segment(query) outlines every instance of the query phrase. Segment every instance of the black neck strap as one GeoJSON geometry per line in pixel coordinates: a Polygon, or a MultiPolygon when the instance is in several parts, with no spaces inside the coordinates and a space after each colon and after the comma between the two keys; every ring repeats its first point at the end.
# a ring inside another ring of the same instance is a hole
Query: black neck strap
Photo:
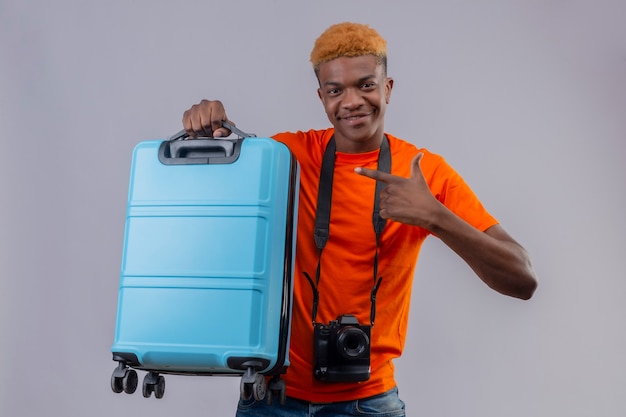
{"type": "MultiPolygon", "coordinates": [[[[315,283],[305,271],[304,274],[312,287],[313,293],[312,321],[315,326],[319,296],[318,288],[321,272],[321,260],[323,250],[329,238],[330,226],[330,213],[332,197],[332,189],[336,149],[335,139],[333,135],[327,146],[323,157],[320,175],[314,234],[314,238],[318,251],[318,262],[315,283]]],[[[375,192],[372,220],[376,238],[376,250],[374,260],[374,282],[371,293],[371,308],[370,317],[371,325],[374,325],[376,310],[376,294],[383,278],[378,276],[378,253],[380,237],[387,221],[380,217],[380,194],[385,185],[377,180],[375,192]]],[[[391,157],[388,139],[385,135],[381,144],[378,160],[378,170],[387,173],[391,173],[391,157]]]]}

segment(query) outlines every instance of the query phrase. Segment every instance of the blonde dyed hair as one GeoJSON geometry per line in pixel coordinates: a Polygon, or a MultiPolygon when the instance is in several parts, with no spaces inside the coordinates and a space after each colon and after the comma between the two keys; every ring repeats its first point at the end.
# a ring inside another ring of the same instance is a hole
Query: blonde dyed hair
{"type": "Polygon", "coordinates": [[[310,54],[310,60],[313,66],[314,72],[318,73],[320,64],[341,57],[354,57],[366,55],[374,55],[378,63],[382,65],[386,75],[387,67],[387,55],[386,42],[376,30],[367,25],[348,22],[343,22],[332,25],[318,37],[310,54]]]}

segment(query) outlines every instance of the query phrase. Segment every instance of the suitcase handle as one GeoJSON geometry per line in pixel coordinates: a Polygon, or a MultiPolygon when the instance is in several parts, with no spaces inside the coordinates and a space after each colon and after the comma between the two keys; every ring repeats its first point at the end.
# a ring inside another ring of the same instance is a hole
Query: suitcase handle
{"type": "Polygon", "coordinates": [[[239,157],[243,139],[237,139],[233,140],[225,139],[215,139],[203,138],[205,139],[169,141],[163,141],[159,148],[158,155],[159,161],[165,165],[229,164],[236,161],[239,157]]]}
{"type": "Polygon", "coordinates": [[[218,139],[203,137],[191,140],[186,140],[189,136],[184,129],[162,142],[159,148],[159,159],[164,165],[215,164],[227,164],[235,162],[238,158],[243,139],[256,136],[255,134],[245,133],[226,121],[222,121],[222,126],[239,136],[239,139],[218,139]]]}
{"type": "Polygon", "coordinates": [[[234,149],[234,142],[227,140],[200,139],[200,140],[179,141],[170,143],[170,158],[183,158],[206,157],[229,157],[233,155],[234,149]]]}

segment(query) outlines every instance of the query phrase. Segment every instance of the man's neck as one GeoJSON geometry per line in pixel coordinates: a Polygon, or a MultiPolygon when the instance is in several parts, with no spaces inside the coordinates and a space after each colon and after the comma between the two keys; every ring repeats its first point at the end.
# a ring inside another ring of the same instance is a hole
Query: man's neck
{"type": "Polygon", "coordinates": [[[335,134],[336,148],[336,152],[349,153],[353,153],[353,154],[369,152],[374,151],[380,148],[383,138],[384,134],[381,134],[366,140],[354,140],[343,137],[339,135],[335,134]]]}

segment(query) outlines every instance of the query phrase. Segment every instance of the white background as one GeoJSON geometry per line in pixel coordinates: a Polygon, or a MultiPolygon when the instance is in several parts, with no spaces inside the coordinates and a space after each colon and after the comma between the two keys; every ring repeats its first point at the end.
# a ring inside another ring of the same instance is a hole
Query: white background
{"type": "Polygon", "coordinates": [[[221,98],[238,126],[262,136],[285,130],[320,128],[329,126],[316,94],[316,82],[307,58],[315,38],[331,24],[346,20],[372,24],[388,41],[389,75],[396,79],[385,130],[445,156],[471,185],[487,207],[530,252],[541,283],[534,299],[524,303],[490,291],[452,252],[433,237],[426,242],[416,273],[406,354],[397,363],[397,379],[409,416],[542,417],[623,417],[626,413],[625,227],[626,85],[626,3],[620,0],[440,1],[319,0],[315,1],[86,1],[2,0],[0,12],[0,416],[234,416],[239,379],[222,377],[168,377],[164,399],[112,393],[109,380],[115,364],[111,358],[131,150],[138,141],[165,137],[180,130],[183,110],[203,98],[221,98]]]}

